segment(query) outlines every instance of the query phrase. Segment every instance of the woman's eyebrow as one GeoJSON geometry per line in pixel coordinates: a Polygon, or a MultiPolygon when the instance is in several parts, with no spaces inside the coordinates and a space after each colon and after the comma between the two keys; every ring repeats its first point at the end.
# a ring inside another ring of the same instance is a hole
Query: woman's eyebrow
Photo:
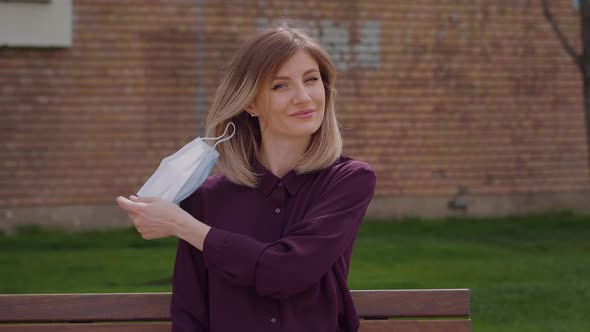
{"type": "MultiPolygon", "coordinates": [[[[319,70],[314,68],[312,68],[305,71],[302,76],[304,76],[312,72],[319,72],[319,70]]],[[[278,77],[274,77],[273,80],[289,80],[290,78],[291,77],[280,76],[276,76],[278,77]]]]}

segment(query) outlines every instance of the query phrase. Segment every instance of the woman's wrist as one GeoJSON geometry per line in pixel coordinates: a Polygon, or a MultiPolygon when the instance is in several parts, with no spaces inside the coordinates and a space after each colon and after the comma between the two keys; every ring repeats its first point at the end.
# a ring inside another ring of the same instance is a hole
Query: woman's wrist
{"type": "Polygon", "coordinates": [[[204,242],[206,236],[211,228],[211,227],[201,222],[193,217],[185,211],[183,212],[176,221],[176,225],[174,233],[175,236],[191,244],[196,248],[202,251],[203,250],[204,242]]]}

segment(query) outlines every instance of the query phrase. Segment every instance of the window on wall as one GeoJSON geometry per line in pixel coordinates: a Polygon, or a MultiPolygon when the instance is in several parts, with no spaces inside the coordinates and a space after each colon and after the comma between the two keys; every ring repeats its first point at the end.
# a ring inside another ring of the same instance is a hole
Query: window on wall
{"type": "Polygon", "coordinates": [[[72,45],[72,0],[0,0],[0,46],[25,47],[68,47],[72,45]]]}

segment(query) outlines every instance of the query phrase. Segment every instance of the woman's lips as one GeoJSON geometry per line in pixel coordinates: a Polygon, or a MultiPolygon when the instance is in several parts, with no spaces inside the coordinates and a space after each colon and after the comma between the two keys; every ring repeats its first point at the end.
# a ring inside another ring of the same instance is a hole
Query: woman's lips
{"type": "Polygon", "coordinates": [[[312,117],[315,110],[307,110],[305,111],[296,113],[290,116],[298,118],[303,119],[307,119],[312,117]]]}

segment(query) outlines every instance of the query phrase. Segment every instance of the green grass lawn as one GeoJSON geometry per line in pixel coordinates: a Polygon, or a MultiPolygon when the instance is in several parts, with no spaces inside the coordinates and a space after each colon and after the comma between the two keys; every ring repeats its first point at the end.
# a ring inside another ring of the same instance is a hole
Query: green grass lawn
{"type": "MultiPolygon", "coordinates": [[[[590,217],[566,212],[556,212],[550,214],[494,219],[403,220],[395,223],[365,222],[361,228],[353,256],[349,284],[352,289],[471,288],[473,331],[512,331],[516,332],[571,331],[590,331],[590,217]]],[[[20,229],[17,235],[0,236],[0,293],[128,292],[170,291],[170,283],[176,245],[176,239],[144,241],[134,229],[71,234],[43,231],[29,227],[20,229]]]]}

